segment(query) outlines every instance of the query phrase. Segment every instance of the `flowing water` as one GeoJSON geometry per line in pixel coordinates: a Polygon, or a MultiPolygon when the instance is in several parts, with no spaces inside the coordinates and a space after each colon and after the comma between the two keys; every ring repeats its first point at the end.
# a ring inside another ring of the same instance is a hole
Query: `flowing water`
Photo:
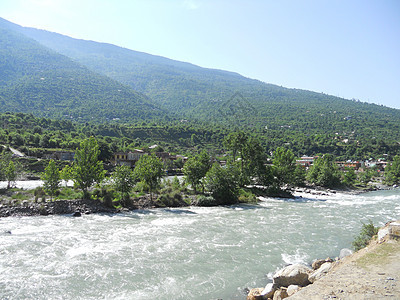
{"type": "Polygon", "coordinates": [[[115,215],[86,215],[80,218],[66,216],[28,217],[18,218],[12,217],[0,219],[0,299],[245,299],[244,288],[265,286],[273,272],[286,264],[298,262],[309,263],[312,259],[338,256],[340,248],[351,247],[351,242],[360,229],[363,222],[373,221],[375,225],[382,225],[389,220],[400,219],[400,190],[392,190],[355,195],[310,196],[293,200],[267,199],[258,205],[205,208],[159,209],[138,211],[115,215]]]}

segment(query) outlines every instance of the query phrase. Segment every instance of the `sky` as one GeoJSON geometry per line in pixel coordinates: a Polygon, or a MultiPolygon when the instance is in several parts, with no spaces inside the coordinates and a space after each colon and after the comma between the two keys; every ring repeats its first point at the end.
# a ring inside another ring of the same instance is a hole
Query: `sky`
{"type": "Polygon", "coordinates": [[[109,43],[135,50],[192,63],[202,67],[232,71],[247,77],[286,87],[304,89],[387,106],[400,109],[400,0],[0,0],[0,17],[20,25],[48,30],[77,38],[109,43]]]}

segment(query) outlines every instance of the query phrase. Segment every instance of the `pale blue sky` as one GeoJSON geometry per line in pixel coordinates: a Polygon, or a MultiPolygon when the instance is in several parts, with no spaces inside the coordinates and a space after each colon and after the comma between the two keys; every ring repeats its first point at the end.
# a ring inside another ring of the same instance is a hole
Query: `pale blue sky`
{"type": "Polygon", "coordinates": [[[381,104],[400,109],[400,0],[254,0],[58,0],[0,0],[0,17],[21,25],[44,29],[79,38],[110,43],[132,49],[192,63],[204,67],[222,69],[237,72],[247,77],[287,87],[306,89],[342,97],[381,104]]]}

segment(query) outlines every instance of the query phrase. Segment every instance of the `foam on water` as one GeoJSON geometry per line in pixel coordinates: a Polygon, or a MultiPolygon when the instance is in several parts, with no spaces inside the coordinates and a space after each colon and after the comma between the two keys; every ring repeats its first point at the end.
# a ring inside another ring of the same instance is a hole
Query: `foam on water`
{"type": "Polygon", "coordinates": [[[248,205],[227,207],[144,210],[117,215],[84,215],[80,219],[63,216],[12,218],[0,218],[0,232],[11,231],[11,234],[0,234],[0,299],[150,299],[244,299],[243,288],[248,287],[263,286],[269,281],[267,276],[288,263],[310,263],[313,258],[336,257],[341,248],[351,247],[351,242],[363,223],[370,219],[376,224],[383,224],[392,219],[400,219],[400,191],[377,192],[359,195],[346,195],[336,194],[314,198],[310,195],[292,200],[266,198],[258,205],[248,205]]]}

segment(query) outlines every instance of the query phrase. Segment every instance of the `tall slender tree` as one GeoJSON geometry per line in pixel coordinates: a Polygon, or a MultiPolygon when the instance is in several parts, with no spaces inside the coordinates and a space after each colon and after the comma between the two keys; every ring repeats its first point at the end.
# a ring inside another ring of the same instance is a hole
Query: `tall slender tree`
{"type": "Polygon", "coordinates": [[[143,155],[136,164],[134,171],[134,177],[146,184],[149,187],[151,200],[153,200],[153,193],[159,185],[162,177],[164,173],[163,168],[163,164],[161,160],[153,154],[154,155],[143,155]]]}
{"type": "Polygon", "coordinates": [[[43,187],[46,192],[50,195],[51,199],[52,199],[60,185],[61,181],[61,178],[60,171],[57,167],[54,161],[54,160],[51,159],[46,167],[44,172],[41,177],[44,183],[43,187]]]}
{"type": "Polygon", "coordinates": [[[83,193],[85,198],[89,196],[88,193],[88,189],[96,183],[100,183],[104,179],[105,175],[105,171],[102,163],[99,159],[100,150],[96,140],[92,137],[91,137],[80,143],[80,148],[76,149],[74,158],[74,162],[72,166],[72,180],[74,181],[74,185],[81,189],[83,193]]]}

